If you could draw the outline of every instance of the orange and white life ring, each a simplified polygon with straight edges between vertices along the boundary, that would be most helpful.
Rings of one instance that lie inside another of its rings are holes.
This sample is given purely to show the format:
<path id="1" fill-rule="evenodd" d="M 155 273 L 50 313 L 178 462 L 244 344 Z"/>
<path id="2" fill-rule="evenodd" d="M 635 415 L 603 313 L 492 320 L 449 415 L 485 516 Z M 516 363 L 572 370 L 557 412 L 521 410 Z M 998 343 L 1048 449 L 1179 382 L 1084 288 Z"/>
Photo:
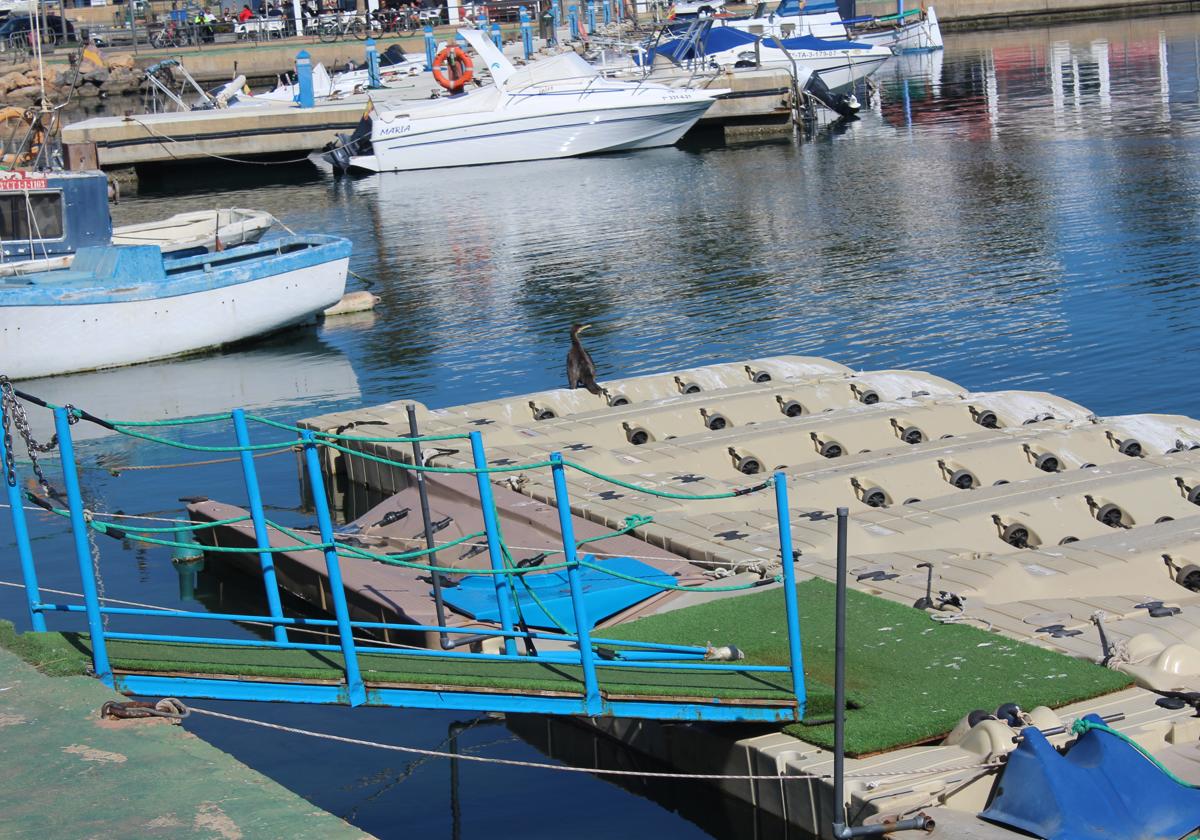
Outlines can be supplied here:
<path id="1" fill-rule="evenodd" d="M 471 59 L 463 49 L 455 44 L 444 48 L 435 57 L 432 70 L 435 80 L 443 87 L 453 93 L 461 91 L 473 77 L 473 65 Z"/>

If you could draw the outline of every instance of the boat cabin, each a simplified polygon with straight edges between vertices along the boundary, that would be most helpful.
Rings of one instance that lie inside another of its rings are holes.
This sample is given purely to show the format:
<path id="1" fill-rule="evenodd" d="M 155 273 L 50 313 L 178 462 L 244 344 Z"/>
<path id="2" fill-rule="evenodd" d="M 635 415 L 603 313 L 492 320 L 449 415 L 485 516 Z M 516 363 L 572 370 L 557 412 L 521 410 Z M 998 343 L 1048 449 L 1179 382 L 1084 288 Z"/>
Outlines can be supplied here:
<path id="1" fill-rule="evenodd" d="M 112 223 L 109 209 L 107 176 L 101 171 L 73 172 L 18 171 L 0 172 L 0 263 L 21 261 L 69 255 L 84 247 L 110 244 L 112 235 Z"/>

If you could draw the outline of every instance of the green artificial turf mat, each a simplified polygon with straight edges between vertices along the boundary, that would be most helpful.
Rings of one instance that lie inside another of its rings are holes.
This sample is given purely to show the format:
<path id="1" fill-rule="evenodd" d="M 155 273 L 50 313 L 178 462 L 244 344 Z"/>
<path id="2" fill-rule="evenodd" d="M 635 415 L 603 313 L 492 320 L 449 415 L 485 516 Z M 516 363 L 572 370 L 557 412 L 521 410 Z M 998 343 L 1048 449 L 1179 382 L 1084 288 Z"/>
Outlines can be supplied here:
<path id="1" fill-rule="evenodd" d="M 847 592 L 847 692 L 853 703 L 846 715 L 846 747 L 849 755 L 862 755 L 929 740 L 947 734 L 962 716 L 977 708 L 993 711 L 1003 702 L 1015 702 L 1027 710 L 1039 705 L 1056 707 L 1119 690 L 1133 683 L 1125 674 L 964 624 L 937 624 L 923 611 L 856 591 Z M 788 649 L 782 589 L 777 588 L 655 615 L 603 631 L 603 637 L 688 644 L 734 644 L 745 652 L 748 663 L 786 664 Z M 835 639 L 835 585 L 812 578 L 797 585 L 806 677 L 810 685 L 833 684 Z M 825 716 L 810 704 L 806 717 L 810 724 L 789 724 L 786 733 L 824 747 L 833 746 L 833 725 L 813 722 Z"/>
<path id="2" fill-rule="evenodd" d="M 342 673 L 342 656 L 332 652 L 269 649 L 219 645 L 108 640 L 109 663 L 118 671 L 187 673 L 306 680 L 340 680 Z M 532 662 L 493 662 L 406 656 L 402 654 L 359 654 L 360 669 L 366 682 L 441 685 L 470 688 L 573 692 L 583 693 L 582 671 L 579 667 Z M 602 691 L 620 695 L 783 701 L 792 698 L 788 674 L 727 671 L 691 672 L 672 670 L 615 668 L 598 665 L 597 670 Z M 10 623 L 0 623 L 0 646 L 7 647 L 49 674 L 82 674 L 92 661 L 87 634 L 53 632 L 15 634 Z M 827 687 L 815 686 L 813 701 L 827 715 L 832 713 L 832 691 Z"/>

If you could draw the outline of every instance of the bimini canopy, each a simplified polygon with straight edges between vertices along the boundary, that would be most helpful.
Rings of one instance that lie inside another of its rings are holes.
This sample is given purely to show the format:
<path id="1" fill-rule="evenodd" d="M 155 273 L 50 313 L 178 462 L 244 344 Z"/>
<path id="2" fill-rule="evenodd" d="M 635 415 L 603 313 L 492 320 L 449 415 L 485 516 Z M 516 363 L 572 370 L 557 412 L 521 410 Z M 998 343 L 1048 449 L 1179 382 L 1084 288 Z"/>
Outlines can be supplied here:
<path id="1" fill-rule="evenodd" d="M 647 52 L 646 61 L 652 61 L 655 55 L 660 55 L 673 61 L 678 62 L 729 51 L 751 51 L 760 37 L 746 31 L 730 27 L 713 27 L 693 43 L 690 39 L 676 38 L 661 43 Z M 871 45 L 850 41 L 824 39 L 809 35 L 786 39 L 762 38 L 763 47 L 776 48 L 780 42 L 787 51 L 819 51 L 841 52 L 852 50 L 871 50 Z"/>

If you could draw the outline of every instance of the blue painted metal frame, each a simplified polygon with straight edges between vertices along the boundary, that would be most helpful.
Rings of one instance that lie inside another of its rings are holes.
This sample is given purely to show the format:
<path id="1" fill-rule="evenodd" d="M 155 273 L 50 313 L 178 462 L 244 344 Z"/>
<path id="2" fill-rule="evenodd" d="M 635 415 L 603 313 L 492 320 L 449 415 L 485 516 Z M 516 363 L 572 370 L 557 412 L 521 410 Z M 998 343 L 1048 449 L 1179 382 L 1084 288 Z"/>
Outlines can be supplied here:
<path id="1" fill-rule="evenodd" d="M 16 479 L 16 464 L 15 453 L 9 453 L 4 442 L 4 435 L 0 434 L 0 478 L 6 485 L 7 496 L 18 552 L 18 557 L 24 583 L 25 595 L 33 630 L 41 632 L 47 629 L 44 617 L 40 609 L 41 600 L 40 592 L 24 508 L 24 500 L 21 495 L 19 483 Z M 11 485 L 7 479 L 11 474 L 14 479 Z"/>
<path id="2" fill-rule="evenodd" d="M 303 431 L 299 440 L 325 558 L 334 618 L 284 617 L 271 552 L 259 551 L 270 616 L 101 606 L 97 593 L 96 571 L 89 541 L 87 515 L 78 479 L 68 409 L 54 410 L 62 458 L 63 478 L 85 605 L 42 603 L 19 490 L 8 487 L 12 510 L 31 617 L 35 630 L 45 629 L 45 612 L 84 614 L 91 634 L 94 672 L 107 684 L 135 693 L 230 699 L 393 706 L 595 716 L 604 715 L 679 720 L 744 721 L 789 721 L 803 718 L 806 696 L 785 473 L 774 475 L 790 660 L 788 665 L 749 665 L 703 662 L 704 647 L 593 638 L 584 595 L 564 462 L 559 452 L 550 454 L 550 463 L 577 633 L 514 629 L 511 575 L 521 573 L 506 567 L 486 455 L 479 431 L 469 435 L 502 627 L 489 633 L 503 639 L 504 653 L 384 647 L 354 640 L 354 629 L 475 634 L 480 629 L 350 620 L 332 518 L 317 449 L 322 443 L 312 431 Z M 342 653 L 345 681 L 340 684 L 237 679 L 236 675 L 209 678 L 138 674 L 112 675 L 107 640 L 123 640 Z M 361 675 L 359 656 L 367 653 L 449 660 L 528 663 L 532 660 L 581 666 L 584 686 L 582 692 L 499 693 L 437 688 L 366 687 Z M 604 696 L 598 670 L 610 673 L 624 669 L 697 672 L 790 673 L 792 699 L 687 701 L 616 699 Z M 272 629 L 271 640 L 106 630 L 105 616 L 138 616 L 188 620 L 267 623 Z M 244 411 L 236 409 L 231 414 L 258 549 L 270 547 L 269 534 Z M 327 628 L 338 643 L 292 642 L 286 629 L 297 627 Z M 555 640 L 575 648 L 518 655 L 516 639 Z M 595 644 L 618 646 L 618 658 L 597 662 Z M 0 441 L 0 468 L 8 456 Z"/>
<path id="3" fill-rule="evenodd" d="M 61 458 L 64 483 L 68 501 L 75 552 L 81 579 L 81 587 L 85 603 L 88 628 L 93 640 L 93 667 L 96 674 L 105 685 L 113 686 L 113 674 L 109 663 L 105 641 L 105 630 L 100 609 L 94 563 L 84 513 L 84 506 L 75 461 L 70 419 L 67 408 L 54 408 L 54 417 Z"/>
<path id="4" fill-rule="evenodd" d="M 243 408 L 233 409 L 232 416 L 236 441 L 241 450 L 239 454 L 257 546 L 261 549 L 270 548 L 270 542 L 253 455 L 249 433 Z M 269 611 L 273 619 L 283 618 L 282 604 L 271 552 L 264 550 L 260 552 L 260 563 Z M 275 641 L 288 642 L 286 627 L 275 623 L 273 630 Z"/>

